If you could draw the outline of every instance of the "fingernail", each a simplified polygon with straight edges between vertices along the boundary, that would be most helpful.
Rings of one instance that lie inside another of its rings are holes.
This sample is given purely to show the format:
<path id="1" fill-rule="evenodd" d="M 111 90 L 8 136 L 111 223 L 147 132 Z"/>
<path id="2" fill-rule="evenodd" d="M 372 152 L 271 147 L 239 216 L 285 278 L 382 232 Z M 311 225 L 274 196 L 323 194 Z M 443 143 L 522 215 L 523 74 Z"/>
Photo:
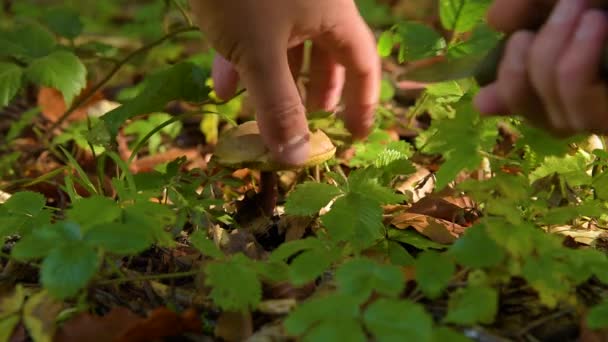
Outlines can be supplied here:
<path id="1" fill-rule="evenodd" d="M 288 164 L 293 165 L 300 165 L 305 163 L 309 156 L 310 152 L 309 135 L 299 135 L 292 138 L 284 144 L 279 145 L 277 149 L 278 154 L 281 161 Z"/>

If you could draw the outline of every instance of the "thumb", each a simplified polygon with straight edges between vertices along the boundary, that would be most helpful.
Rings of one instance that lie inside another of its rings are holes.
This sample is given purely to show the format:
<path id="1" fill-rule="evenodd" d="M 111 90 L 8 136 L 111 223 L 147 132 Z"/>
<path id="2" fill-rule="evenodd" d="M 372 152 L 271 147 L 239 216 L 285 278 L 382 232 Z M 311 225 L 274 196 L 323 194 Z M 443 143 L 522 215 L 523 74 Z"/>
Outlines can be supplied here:
<path id="1" fill-rule="evenodd" d="M 236 66 L 242 81 L 249 94 L 255 109 L 260 132 L 268 148 L 279 161 L 292 165 L 301 165 L 308 159 L 310 151 L 308 126 L 304 106 L 289 66 L 287 49 L 280 46 L 269 46 L 271 42 L 267 41 L 256 45 L 255 49 L 246 49 L 244 54 L 237 61 Z"/>

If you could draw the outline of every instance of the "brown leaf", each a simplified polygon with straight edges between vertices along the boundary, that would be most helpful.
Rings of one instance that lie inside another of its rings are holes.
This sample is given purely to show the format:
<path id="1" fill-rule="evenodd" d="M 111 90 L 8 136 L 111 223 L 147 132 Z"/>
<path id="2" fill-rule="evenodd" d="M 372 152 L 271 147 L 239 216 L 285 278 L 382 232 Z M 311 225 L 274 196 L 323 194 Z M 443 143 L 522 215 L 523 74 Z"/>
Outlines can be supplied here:
<path id="1" fill-rule="evenodd" d="M 117 307 L 112 309 L 109 313 L 103 316 L 98 316 L 87 313 L 82 313 L 76 316 L 65 323 L 58 332 L 55 338 L 55 342 L 68 342 L 77 341 L 98 342 L 113 341 L 126 332 L 129 328 L 143 319 L 125 307 Z"/>
<path id="2" fill-rule="evenodd" d="M 55 341 L 60 342 L 84 341 L 103 342 L 111 341 L 118 342 L 132 342 L 157 341 L 165 337 L 177 336 L 184 333 L 201 333 L 202 325 L 195 310 L 188 310 L 180 315 L 166 308 L 159 308 L 153 311 L 148 318 L 142 318 L 125 308 L 117 307 L 103 317 L 83 313 L 68 321 L 60 330 L 56 336 Z"/>
<path id="3" fill-rule="evenodd" d="M 443 199 L 440 198 L 434 197 L 425 197 L 415 203 L 408 209 L 405 211 L 412 213 L 425 215 L 460 224 L 461 225 L 466 225 L 467 223 L 464 216 L 465 212 L 463 208 L 458 206 Z"/>
<path id="4" fill-rule="evenodd" d="M 38 106 L 41 108 L 42 114 L 46 119 L 52 122 L 56 122 L 68 110 L 62 94 L 56 89 L 45 87 L 41 87 L 38 93 L 37 100 Z M 77 121 L 84 120 L 87 116 L 87 108 L 104 98 L 102 93 L 98 90 L 95 94 L 73 112 L 68 119 L 68 121 Z M 87 93 L 91 89 L 91 85 L 84 89 L 78 97 L 73 101 L 78 101 L 82 95 Z"/>
<path id="5" fill-rule="evenodd" d="M 253 324 L 250 312 L 240 313 L 242 312 L 222 312 L 218 320 L 214 331 L 215 335 L 229 342 L 235 341 L 244 341 L 253 334 Z"/>
<path id="6" fill-rule="evenodd" d="M 433 241 L 442 244 L 451 244 L 464 232 L 465 228 L 455 223 L 440 219 L 435 218 L 425 215 L 413 213 L 405 212 L 394 217 L 391 224 L 400 229 L 407 229 L 411 227 L 417 230 L 421 234 L 427 237 Z"/>

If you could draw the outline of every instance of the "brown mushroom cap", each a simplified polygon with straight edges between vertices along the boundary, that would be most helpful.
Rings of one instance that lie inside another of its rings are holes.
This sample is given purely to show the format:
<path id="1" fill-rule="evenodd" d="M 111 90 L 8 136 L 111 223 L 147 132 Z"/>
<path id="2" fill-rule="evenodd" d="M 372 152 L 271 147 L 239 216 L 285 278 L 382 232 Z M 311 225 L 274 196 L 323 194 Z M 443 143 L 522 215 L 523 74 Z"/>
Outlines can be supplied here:
<path id="1" fill-rule="evenodd" d="M 276 161 L 266 147 L 263 141 L 256 121 L 250 121 L 230 129 L 221 136 L 215 149 L 214 156 L 215 160 L 221 165 L 235 169 L 242 168 L 249 168 L 264 171 L 276 171 L 294 169 L 312 166 L 322 163 L 330 159 L 335 155 L 336 149 L 331 140 L 323 131 L 319 130 L 311 132 L 310 139 L 311 152 L 309 158 L 303 165 L 299 166 L 286 165 Z"/>

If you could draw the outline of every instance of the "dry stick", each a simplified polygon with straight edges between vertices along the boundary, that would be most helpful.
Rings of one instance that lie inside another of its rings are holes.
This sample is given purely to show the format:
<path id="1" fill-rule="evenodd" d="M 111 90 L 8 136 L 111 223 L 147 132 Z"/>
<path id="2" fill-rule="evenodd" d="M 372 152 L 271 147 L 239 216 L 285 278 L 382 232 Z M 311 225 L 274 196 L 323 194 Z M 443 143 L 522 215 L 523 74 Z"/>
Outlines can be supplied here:
<path id="1" fill-rule="evenodd" d="M 81 105 L 87 101 L 112 78 L 122 67 L 135 57 L 140 54 L 145 52 L 182 33 L 198 31 L 198 27 L 185 27 L 169 33 L 155 41 L 152 42 L 134 51 L 122 60 L 116 64 L 110 72 L 86 94 L 73 102 L 69 109 L 54 123 L 48 131 L 46 138 L 48 139 L 50 135 L 56 129 Z"/>

